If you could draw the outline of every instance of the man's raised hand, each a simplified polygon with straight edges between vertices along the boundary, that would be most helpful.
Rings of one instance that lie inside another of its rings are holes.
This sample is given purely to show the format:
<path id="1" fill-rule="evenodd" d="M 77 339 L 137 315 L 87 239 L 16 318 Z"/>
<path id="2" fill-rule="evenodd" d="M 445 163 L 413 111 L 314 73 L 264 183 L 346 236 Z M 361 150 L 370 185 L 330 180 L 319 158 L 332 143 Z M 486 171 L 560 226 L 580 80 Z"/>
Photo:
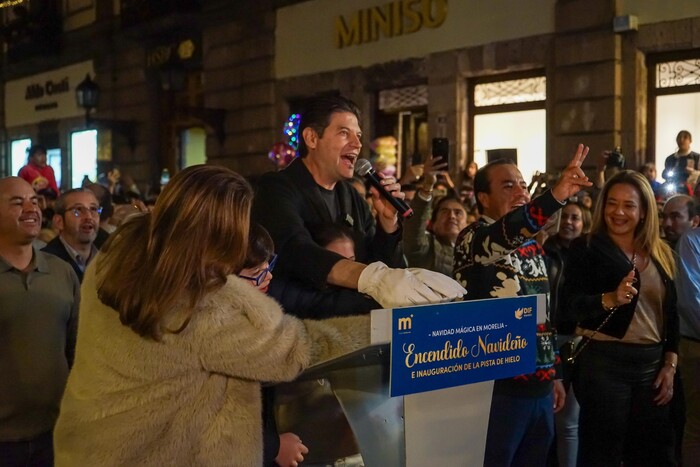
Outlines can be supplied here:
<path id="1" fill-rule="evenodd" d="M 579 144 L 575 153 L 570 163 L 562 173 L 557 183 L 552 190 L 553 196 L 561 202 L 565 202 L 570 197 L 582 190 L 593 185 L 581 168 L 582 164 L 586 157 L 589 151 L 589 147 Z"/>

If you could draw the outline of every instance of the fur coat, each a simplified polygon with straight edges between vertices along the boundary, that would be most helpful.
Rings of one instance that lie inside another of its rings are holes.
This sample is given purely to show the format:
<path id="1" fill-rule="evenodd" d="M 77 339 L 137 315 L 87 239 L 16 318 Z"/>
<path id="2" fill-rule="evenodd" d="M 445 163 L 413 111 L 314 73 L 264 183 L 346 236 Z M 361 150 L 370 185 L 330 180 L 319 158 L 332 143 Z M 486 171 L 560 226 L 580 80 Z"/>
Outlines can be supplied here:
<path id="1" fill-rule="evenodd" d="M 289 381 L 310 365 L 357 349 L 369 343 L 369 316 L 330 319 L 323 321 L 302 321 L 283 313 L 278 304 L 243 280 L 231 276 L 223 287 L 202 300 L 185 330 L 179 334 L 165 334 L 161 342 L 142 337 L 120 322 L 118 313 L 97 298 L 94 260 L 83 283 L 75 364 L 69 377 L 54 434 L 56 466 L 134 466 L 138 465 L 169 466 L 261 466 L 262 459 L 261 381 Z"/>

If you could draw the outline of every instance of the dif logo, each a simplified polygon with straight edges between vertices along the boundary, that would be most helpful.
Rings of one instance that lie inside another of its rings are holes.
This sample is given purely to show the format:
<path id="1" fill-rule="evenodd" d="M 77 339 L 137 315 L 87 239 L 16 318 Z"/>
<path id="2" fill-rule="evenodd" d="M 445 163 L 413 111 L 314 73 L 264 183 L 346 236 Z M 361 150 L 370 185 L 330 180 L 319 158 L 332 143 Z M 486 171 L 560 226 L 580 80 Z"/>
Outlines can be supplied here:
<path id="1" fill-rule="evenodd" d="M 407 332 L 411 331 L 412 327 L 412 319 L 413 315 L 409 315 L 411 316 L 398 318 L 397 329 L 400 333 L 402 331 Z"/>
<path id="2" fill-rule="evenodd" d="M 514 311 L 516 312 L 514 314 L 514 315 L 517 320 L 524 318 L 522 317 L 527 317 L 532 316 L 532 307 L 522 307 Z"/>

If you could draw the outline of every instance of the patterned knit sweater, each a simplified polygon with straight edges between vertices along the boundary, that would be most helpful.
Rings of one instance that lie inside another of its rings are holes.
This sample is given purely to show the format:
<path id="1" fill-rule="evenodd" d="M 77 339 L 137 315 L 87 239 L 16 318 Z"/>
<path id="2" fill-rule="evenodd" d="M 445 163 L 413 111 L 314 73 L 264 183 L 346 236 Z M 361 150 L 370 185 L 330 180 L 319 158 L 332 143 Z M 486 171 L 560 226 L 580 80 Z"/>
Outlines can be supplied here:
<path id="1" fill-rule="evenodd" d="M 484 216 L 464 229 L 457 240 L 454 257 L 454 278 L 469 291 L 465 299 L 479 299 L 521 296 L 535 294 L 549 294 L 549 284 L 543 249 L 533 238 L 548 220 L 548 218 L 563 206 L 548 191 L 529 203 L 510 212 L 500 219 L 495 221 Z M 559 357 L 555 346 L 556 334 L 551 325 L 548 310 L 545 324 L 537 324 L 537 360 L 535 373 L 497 381 L 494 387 L 494 393 L 528 397 L 540 397 L 548 394 L 552 387 L 552 382 L 559 373 Z"/>

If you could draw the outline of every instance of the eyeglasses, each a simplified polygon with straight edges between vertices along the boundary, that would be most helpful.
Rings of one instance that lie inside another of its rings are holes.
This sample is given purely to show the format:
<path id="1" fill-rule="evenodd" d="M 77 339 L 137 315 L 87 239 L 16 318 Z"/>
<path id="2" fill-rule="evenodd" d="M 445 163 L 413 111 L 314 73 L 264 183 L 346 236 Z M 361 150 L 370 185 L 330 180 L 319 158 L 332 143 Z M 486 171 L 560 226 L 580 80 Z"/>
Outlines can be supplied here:
<path id="1" fill-rule="evenodd" d="M 65 213 L 72 213 L 76 217 L 80 217 L 86 215 L 93 217 L 98 217 L 101 213 L 103 208 L 101 207 L 92 206 L 88 208 L 83 206 L 74 206 L 66 209 Z"/>
<path id="2" fill-rule="evenodd" d="M 277 255 L 273 255 L 273 256 L 269 262 L 268 267 L 264 269 L 256 276 L 252 277 L 241 275 L 237 276 L 243 279 L 249 280 L 254 282 L 256 287 L 263 283 L 268 273 L 272 271 L 276 263 L 277 259 Z"/>

